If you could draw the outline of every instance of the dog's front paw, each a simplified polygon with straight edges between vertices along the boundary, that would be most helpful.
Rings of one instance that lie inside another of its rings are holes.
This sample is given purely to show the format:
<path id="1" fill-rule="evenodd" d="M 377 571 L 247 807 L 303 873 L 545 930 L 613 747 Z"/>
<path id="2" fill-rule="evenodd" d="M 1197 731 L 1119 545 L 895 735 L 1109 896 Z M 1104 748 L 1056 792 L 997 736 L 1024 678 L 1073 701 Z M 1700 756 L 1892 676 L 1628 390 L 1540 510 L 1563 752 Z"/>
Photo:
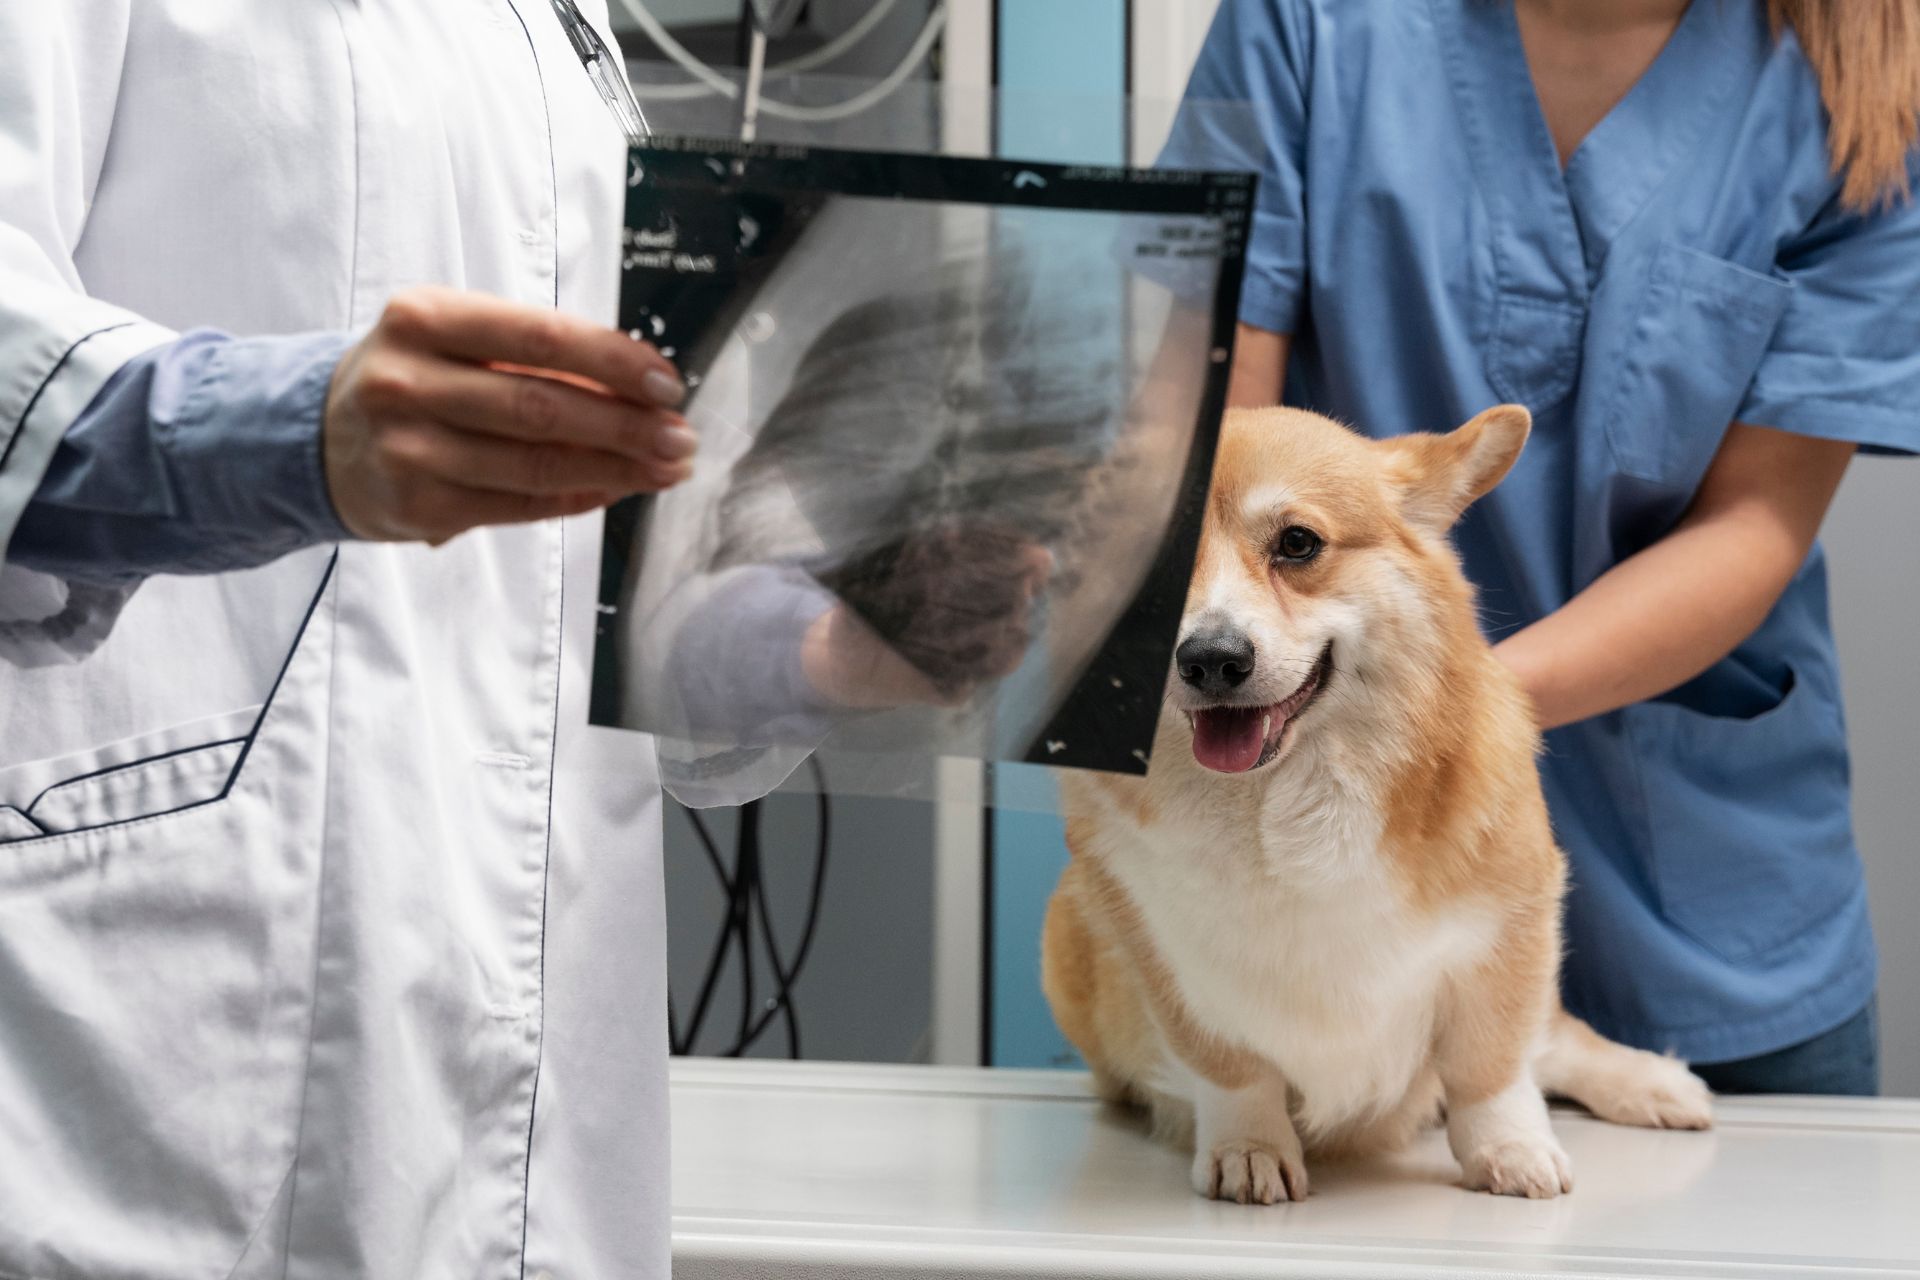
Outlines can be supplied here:
<path id="1" fill-rule="evenodd" d="M 1263 1205 L 1304 1200 L 1308 1194 L 1308 1179 L 1302 1152 L 1297 1142 L 1284 1145 L 1260 1141 L 1235 1139 L 1221 1142 L 1197 1154 L 1193 1168 L 1194 1188 L 1205 1198 Z"/>
<path id="2" fill-rule="evenodd" d="M 1616 1123 L 1641 1127 L 1688 1130 L 1708 1130 L 1713 1124 L 1712 1094 L 1707 1085 L 1680 1060 L 1649 1053 L 1636 1053 L 1632 1070 L 1594 1090 L 1586 1102 L 1600 1118 Z"/>
<path id="3" fill-rule="evenodd" d="M 1511 1138 L 1473 1153 L 1463 1160 L 1464 1185 L 1471 1190 L 1538 1199 L 1552 1198 L 1572 1190 L 1571 1162 L 1557 1142 L 1549 1138 Z"/>

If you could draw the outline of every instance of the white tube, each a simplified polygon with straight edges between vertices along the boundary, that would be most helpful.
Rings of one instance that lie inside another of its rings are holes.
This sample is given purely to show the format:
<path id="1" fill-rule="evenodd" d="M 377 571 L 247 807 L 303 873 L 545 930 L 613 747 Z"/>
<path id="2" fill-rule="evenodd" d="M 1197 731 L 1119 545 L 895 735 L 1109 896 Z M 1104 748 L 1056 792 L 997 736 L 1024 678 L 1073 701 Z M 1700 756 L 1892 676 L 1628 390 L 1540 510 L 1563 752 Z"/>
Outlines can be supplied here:
<path id="1" fill-rule="evenodd" d="M 839 103 L 815 107 L 763 101 L 761 107 L 766 114 L 789 120 L 820 123 L 844 119 L 864 112 L 890 96 L 904 84 L 930 52 L 945 25 L 946 5 L 942 4 L 934 10 L 902 62 L 886 77 L 868 89 Z"/>
<path id="2" fill-rule="evenodd" d="M 874 85 L 842 102 L 820 106 L 806 106 L 762 99 L 758 110 L 775 118 L 814 123 L 823 123 L 848 118 L 873 107 L 899 89 L 930 52 L 946 21 L 946 6 L 942 2 L 931 14 L 901 63 Z M 697 96 L 710 92 L 734 99 L 741 93 L 738 85 L 687 50 L 639 0 L 619 0 L 628 15 L 669 58 L 696 79 L 696 85 L 669 86 L 641 91 L 638 96 L 654 99 Z M 774 70 L 787 71 L 805 60 L 798 58 Z M 845 40 L 862 29 L 858 24 L 840 39 Z"/>
<path id="3" fill-rule="evenodd" d="M 775 74 L 790 74 L 803 72 L 835 60 L 860 42 L 885 19 L 896 6 L 899 0 L 878 0 L 849 29 L 820 48 L 770 67 L 769 72 Z"/>
<path id="4" fill-rule="evenodd" d="M 768 72 L 775 75 L 796 74 L 833 61 L 852 49 L 878 26 L 897 5 L 898 0 L 878 0 L 847 30 L 820 48 L 767 68 Z M 723 90 L 697 79 L 694 83 L 656 86 L 636 90 L 637 96 L 648 99 L 683 100 L 707 96 Z"/>
<path id="5" fill-rule="evenodd" d="M 750 39 L 750 49 L 740 130 L 741 141 L 753 142 L 757 129 L 757 121 L 762 98 L 761 91 L 767 45 L 767 39 L 763 30 L 755 23 Z"/>

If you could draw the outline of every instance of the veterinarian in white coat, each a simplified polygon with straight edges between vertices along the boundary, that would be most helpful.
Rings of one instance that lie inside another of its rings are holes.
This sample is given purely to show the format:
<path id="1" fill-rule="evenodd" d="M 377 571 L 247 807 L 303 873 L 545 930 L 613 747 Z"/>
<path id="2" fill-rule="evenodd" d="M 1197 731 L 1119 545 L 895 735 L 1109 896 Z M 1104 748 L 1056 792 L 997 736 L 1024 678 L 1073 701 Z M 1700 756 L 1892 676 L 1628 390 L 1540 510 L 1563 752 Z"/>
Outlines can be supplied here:
<path id="1" fill-rule="evenodd" d="M 586 727 L 599 519 L 500 522 L 592 507 L 683 475 L 685 449 L 650 350 L 583 321 L 550 332 L 531 307 L 607 322 L 615 313 L 623 140 L 548 0 L 64 0 L 0 5 L 0 878 L 0 1276 L 589 1277 L 666 1275 L 668 1268 L 665 958 L 657 782 L 649 740 Z M 613 387 L 606 397 L 488 367 L 486 361 L 561 367 Z M 388 302 L 424 283 L 485 292 L 529 309 L 452 293 Z"/>

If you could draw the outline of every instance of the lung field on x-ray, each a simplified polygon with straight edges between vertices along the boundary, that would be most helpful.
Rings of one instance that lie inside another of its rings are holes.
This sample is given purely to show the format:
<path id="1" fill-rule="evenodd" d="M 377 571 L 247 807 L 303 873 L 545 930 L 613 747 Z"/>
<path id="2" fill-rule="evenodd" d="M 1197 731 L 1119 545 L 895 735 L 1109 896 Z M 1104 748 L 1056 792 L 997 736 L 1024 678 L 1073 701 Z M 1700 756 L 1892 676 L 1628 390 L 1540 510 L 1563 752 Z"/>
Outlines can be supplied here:
<path id="1" fill-rule="evenodd" d="M 942 687 L 958 689 L 987 675 L 993 628 L 1021 615 L 1017 564 L 1036 545 L 1052 553 L 1049 593 L 1067 591 L 1086 567 L 1085 520 L 1091 487 L 1108 459 L 1126 409 L 1128 374 L 1111 291 L 1074 289 L 1003 244 L 994 253 L 955 260 L 842 312 L 809 345 L 787 387 L 738 465 L 721 506 L 717 567 L 748 563 L 800 563 L 864 617 L 894 648 Z"/>

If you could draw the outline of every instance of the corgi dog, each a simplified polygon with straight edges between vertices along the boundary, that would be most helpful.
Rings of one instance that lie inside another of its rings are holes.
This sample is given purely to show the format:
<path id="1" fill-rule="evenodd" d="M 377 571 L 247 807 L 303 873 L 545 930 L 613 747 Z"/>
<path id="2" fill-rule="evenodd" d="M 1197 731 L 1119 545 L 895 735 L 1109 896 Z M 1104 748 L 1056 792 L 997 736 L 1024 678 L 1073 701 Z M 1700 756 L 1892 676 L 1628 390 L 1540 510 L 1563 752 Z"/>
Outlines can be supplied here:
<path id="1" fill-rule="evenodd" d="M 1061 781 L 1071 859 L 1050 902 L 1043 935 L 1043 986 L 1058 1024 L 1085 1059 L 1103 1098 L 1148 1108 L 1161 1135 L 1193 1146 L 1192 1184 L 1203 1196 L 1266 1205 L 1307 1196 L 1307 1159 L 1391 1151 L 1442 1116 L 1467 1188 L 1544 1199 L 1572 1189 L 1570 1162 L 1551 1129 L 1544 1095 L 1562 1096 L 1620 1124 L 1697 1129 L 1711 1125 L 1711 1094 L 1682 1062 L 1607 1041 L 1561 1009 L 1557 993 L 1564 858 L 1553 837 L 1534 758 L 1541 743 L 1527 698 L 1478 631 L 1474 595 L 1446 538 L 1452 523 L 1514 465 L 1531 427 L 1524 407 L 1493 407 L 1449 434 L 1370 441 L 1318 415 L 1287 409 L 1229 412 L 1150 771 L 1143 780 L 1070 772 Z"/>

